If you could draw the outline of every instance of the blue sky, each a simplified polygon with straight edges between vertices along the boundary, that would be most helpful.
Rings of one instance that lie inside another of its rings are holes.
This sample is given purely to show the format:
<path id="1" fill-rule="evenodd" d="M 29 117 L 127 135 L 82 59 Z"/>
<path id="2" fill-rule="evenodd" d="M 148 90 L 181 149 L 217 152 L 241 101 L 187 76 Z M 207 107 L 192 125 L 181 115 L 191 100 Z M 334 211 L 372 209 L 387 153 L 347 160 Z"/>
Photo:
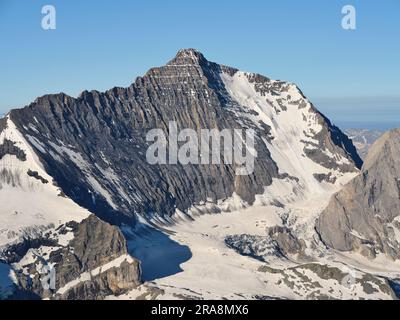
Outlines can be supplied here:
<path id="1" fill-rule="evenodd" d="M 209 60 L 237 67 L 243 70 L 261 73 L 272 78 L 296 82 L 307 96 L 327 115 L 338 121 L 357 121 L 356 116 L 360 114 L 372 121 L 377 120 L 375 116 L 390 108 L 390 113 L 379 121 L 393 120 L 393 116 L 400 116 L 400 0 L 328 0 L 279 0 L 240 1 L 236 0 L 193 1 L 189 0 L 103 1 L 49 0 L 45 1 L 27 0 L 0 0 L 0 114 L 12 108 L 26 105 L 38 96 L 48 93 L 64 92 L 75 96 L 85 89 L 105 90 L 114 86 L 128 86 L 136 76 L 142 75 L 151 67 L 165 64 L 181 48 L 193 47 L 203 52 Z M 41 27 L 41 7 L 47 4 L 55 5 L 57 12 L 57 30 L 44 31 Z M 349 31 L 341 28 L 341 8 L 347 4 L 354 5 L 357 11 L 357 29 Z M 345 113 L 350 111 L 354 115 L 349 118 Z"/>

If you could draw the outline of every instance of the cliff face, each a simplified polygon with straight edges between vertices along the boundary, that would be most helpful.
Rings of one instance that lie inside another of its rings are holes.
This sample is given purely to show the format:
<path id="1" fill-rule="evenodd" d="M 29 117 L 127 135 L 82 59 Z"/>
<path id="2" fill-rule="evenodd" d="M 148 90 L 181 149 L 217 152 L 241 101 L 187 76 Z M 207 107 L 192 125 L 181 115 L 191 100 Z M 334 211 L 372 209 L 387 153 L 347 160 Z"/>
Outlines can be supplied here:
<path id="1" fill-rule="evenodd" d="M 332 197 L 330 203 L 321 216 L 317 223 L 317 228 L 323 241 L 330 247 L 343 251 L 359 250 L 363 254 L 370 257 L 375 257 L 378 253 L 383 253 L 394 259 L 400 259 L 400 239 L 399 235 L 400 221 L 400 130 L 396 129 L 386 133 L 375 142 L 370 150 L 360 174 L 356 177 L 338 193 Z"/>
<path id="2" fill-rule="evenodd" d="M 16 287 L 13 294 L 8 297 L 12 299 L 27 298 L 74 299 L 100 299 L 111 294 L 118 295 L 138 286 L 140 282 L 140 267 L 139 262 L 128 254 L 125 239 L 119 229 L 106 223 L 92 215 L 79 223 L 73 222 L 67 223 L 35 240 L 35 244 L 29 243 L 8 247 L 7 252 L 4 256 L 5 261 L 12 264 L 16 280 Z"/>

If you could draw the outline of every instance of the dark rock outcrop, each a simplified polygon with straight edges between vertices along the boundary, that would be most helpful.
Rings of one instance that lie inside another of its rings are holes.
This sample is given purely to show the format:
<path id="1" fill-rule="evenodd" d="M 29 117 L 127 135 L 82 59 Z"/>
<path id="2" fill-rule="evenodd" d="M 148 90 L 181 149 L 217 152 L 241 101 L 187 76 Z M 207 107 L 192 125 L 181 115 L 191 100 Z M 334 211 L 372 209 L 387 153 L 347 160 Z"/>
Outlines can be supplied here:
<path id="1" fill-rule="evenodd" d="M 47 184 L 49 181 L 46 179 L 40 176 L 38 172 L 37 171 L 33 171 L 29 169 L 27 172 L 28 176 L 34 177 L 36 179 L 42 182 L 43 184 Z"/>
<path id="2" fill-rule="evenodd" d="M 2 145 L 0 145 L 0 160 L 6 155 L 12 155 L 16 156 L 18 160 L 24 161 L 26 160 L 26 156 L 25 152 L 16 146 L 15 143 L 5 138 Z"/>
<path id="3" fill-rule="evenodd" d="M 226 245 L 239 253 L 256 259 L 262 261 L 267 261 L 271 258 L 279 257 L 287 259 L 290 259 L 294 257 L 299 260 L 303 260 L 307 259 L 304 251 L 306 248 L 305 242 L 296 238 L 288 228 L 279 226 L 275 226 L 267 229 L 267 236 L 261 236 L 242 234 L 228 236 L 225 240 Z"/>
<path id="4" fill-rule="evenodd" d="M 31 261 L 27 264 L 18 263 L 29 252 L 24 249 L 27 245 L 8 248 L 9 256 L 14 258 L 7 263 L 13 262 L 14 269 L 18 283 L 15 294 L 13 298 L 21 298 L 21 294 L 28 292 L 42 298 L 59 299 L 101 299 L 108 295 L 116 295 L 124 293 L 140 284 L 140 267 L 139 262 L 127 254 L 126 242 L 120 230 L 116 227 L 103 222 L 93 215 L 79 223 L 69 223 L 58 229 L 58 233 L 52 235 L 53 241 L 49 239 L 35 242 L 29 249 L 38 248 L 51 248 L 48 253 L 40 253 L 44 251 L 36 251 L 32 256 Z M 46 288 L 43 284 L 44 275 L 41 269 L 43 265 L 53 267 L 55 287 Z M 73 233 L 73 237 L 66 246 L 62 246 L 55 240 L 67 232 Z M 20 255 L 19 261 L 14 260 Z M 15 254 L 10 254 L 15 248 Z"/>

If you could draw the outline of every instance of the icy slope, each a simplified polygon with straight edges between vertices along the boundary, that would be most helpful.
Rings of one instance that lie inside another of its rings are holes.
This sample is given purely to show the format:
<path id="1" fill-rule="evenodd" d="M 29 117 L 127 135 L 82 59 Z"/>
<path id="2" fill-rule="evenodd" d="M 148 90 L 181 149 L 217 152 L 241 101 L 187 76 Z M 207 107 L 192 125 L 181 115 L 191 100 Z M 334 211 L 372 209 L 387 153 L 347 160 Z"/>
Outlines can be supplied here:
<path id="1" fill-rule="evenodd" d="M 12 121 L 7 116 L 4 130 L 0 134 L 0 147 L 7 151 L 4 146 L 8 146 L 8 152 L 0 153 L 0 247 L 18 240 L 22 237 L 33 236 L 39 234 L 46 229 L 56 227 L 68 221 L 75 221 L 79 222 L 90 214 L 86 209 L 80 207 L 70 199 L 65 197 L 60 189 L 53 184 L 53 179 L 45 171 L 30 145 L 18 130 Z M 40 148 L 40 143 L 30 136 L 25 136 L 30 142 Z"/>
<path id="2" fill-rule="evenodd" d="M 127 254 L 125 240 L 118 228 L 105 223 L 64 195 L 60 188 L 55 185 L 53 179 L 45 170 L 40 160 L 33 150 L 32 145 L 46 153 L 45 147 L 31 135 L 23 136 L 8 117 L 0 120 L 0 295 L 0 299 L 9 298 L 37 298 L 80 299 L 99 298 L 110 293 L 122 293 L 137 286 L 140 280 L 140 271 L 139 262 Z M 54 287 L 46 287 L 43 281 L 54 273 Z"/>
<path id="3" fill-rule="evenodd" d="M 265 238 L 269 236 L 266 231 L 269 227 L 285 225 L 284 215 L 287 210 L 300 210 L 293 205 L 285 209 L 273 207 L 261 207 L 257 206 L 238 211 L 197 217 L 195 221 L 183 221 L 173 226 L 165 227 L 172 241 L 162 240 L 158 231 L 149 231 L 133 238 L 128 242 L 133 254 L 142 260 L 143 266 L 152 265 L 152 269 L 145 270 L 144 284 L 124 295 L 108 297 L 112 299 L 395 299 L 395 294 L 384 277 L 368 273 L 351 265 L 326 259 L 319 260 L 317 255 L 301 262 L 281 258 L 264 243 L 255 243 L 255 251 L 251 254 L 237 251 L 227 246 L 225 240 L 232 235 L 246 234 Z M 319 206 L 316 201 L 310 203 L 302 209 L 300 214 L 309 214 L 308 210 L 318 212 Z M 174 272 L 170 273 L 173 262 L 178 268 Z M 190 248 L 191 256 L 187 256 L 185 247 Z M 168 261 L 169 270 L 162 271 L 168 264 L 163 261 Z M 257 258 L 253 254 L 259 254 L 261 258 Z M 298 258 L 295 254 L 290 258 Z"/>
<path id="4" fill-rule="evenodd" d="M 337 134 L 327 121 L 311 104 L 294 84 L 264 78 L 255 74 L 238 71 L 234 75 L 224 72 L 220 75 L 229 95 L 236 104 L 232 108 L 239 118 L 248 118 L 261 128 L 268 127 L 268 136 L 263 138 L 273 159 L 277 165 L 281 174 L 288 174 L 298 185 L 298 192 L 303 194 L 312 193 L 324 193 L 324 182 L 336 184 L 337 180 L 349 172 L 354 171 L 354 165 L 359 166 L 361 162 L 357 156 L 349 157 L 351 153 L 356 154 L 349 141 L 344 140 L 341 145 L 335 145 L 329 139 L 329 135 Z"/>

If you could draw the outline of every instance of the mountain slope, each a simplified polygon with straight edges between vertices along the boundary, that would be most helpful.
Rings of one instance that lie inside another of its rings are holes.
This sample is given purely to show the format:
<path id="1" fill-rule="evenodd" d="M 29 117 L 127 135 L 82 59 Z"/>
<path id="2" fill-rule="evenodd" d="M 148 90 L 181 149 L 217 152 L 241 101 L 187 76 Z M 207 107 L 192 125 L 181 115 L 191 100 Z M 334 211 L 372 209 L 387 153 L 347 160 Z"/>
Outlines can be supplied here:
<path id="1" fill-rule="evenodd" d="M 2 271 L 0 285 L 0 298 L 29 299 L 55 297 L 60 298 L 97 298 L 111 294 L 122 293 L 137 286 L 140 280 L 139 263 L 128 255 L 124 237 L 118 229 L 105 223 L 64 195 L 61 189 L 54 184 L 54 180 L 44 169 L 39 159 L 28 142 L 36 144 L 36 139 L 29 135 L 23 136 L 9 117 L 0 120 L 0 263 Z M 54 287 L 45 288 L 42 280 L 54 274 Z M 57 291 L 68 285 L 61 293 Z M 104 267 L 111 263 L 109 270 Z"/>
<path id="2" fill-rule="evenodd" d="M 0 235 L 0 247 L 5 244 L 16 241 L 21 237 L 36 233 L 35 226 L 39 228 L 39 233 L 48 227 L 52 227 L 72 220 L 79 222 L 86 218 L 90 213 L 62 195 L 62 190 L 55 185 L 52 178 L 46 172 L 32 147 L 28 142 L 30 138 L 33 143 L 36 139 L 28 135 L 23 136 L 8 116 L 3 121 L 3 129 L 0 133 L 0 201 L 2 205 L 0 219 L 1 230 Z"/>
<path id="3" fill-rule="evenodd" d="M 317 228 L 323 241 L 330 247 L 343 251 L 358 251 L 369 257 L 375 257 L 382 253 L 394 259 L 400 259 L 400 226 L 399 222 L 400 206 L 400 130 L 396 129 L 385 133 L 371 147 L 360 174 L 356 177 L 338 193 L 333 196 L 328 206 L 322 214 L 317 224 Z"/>

